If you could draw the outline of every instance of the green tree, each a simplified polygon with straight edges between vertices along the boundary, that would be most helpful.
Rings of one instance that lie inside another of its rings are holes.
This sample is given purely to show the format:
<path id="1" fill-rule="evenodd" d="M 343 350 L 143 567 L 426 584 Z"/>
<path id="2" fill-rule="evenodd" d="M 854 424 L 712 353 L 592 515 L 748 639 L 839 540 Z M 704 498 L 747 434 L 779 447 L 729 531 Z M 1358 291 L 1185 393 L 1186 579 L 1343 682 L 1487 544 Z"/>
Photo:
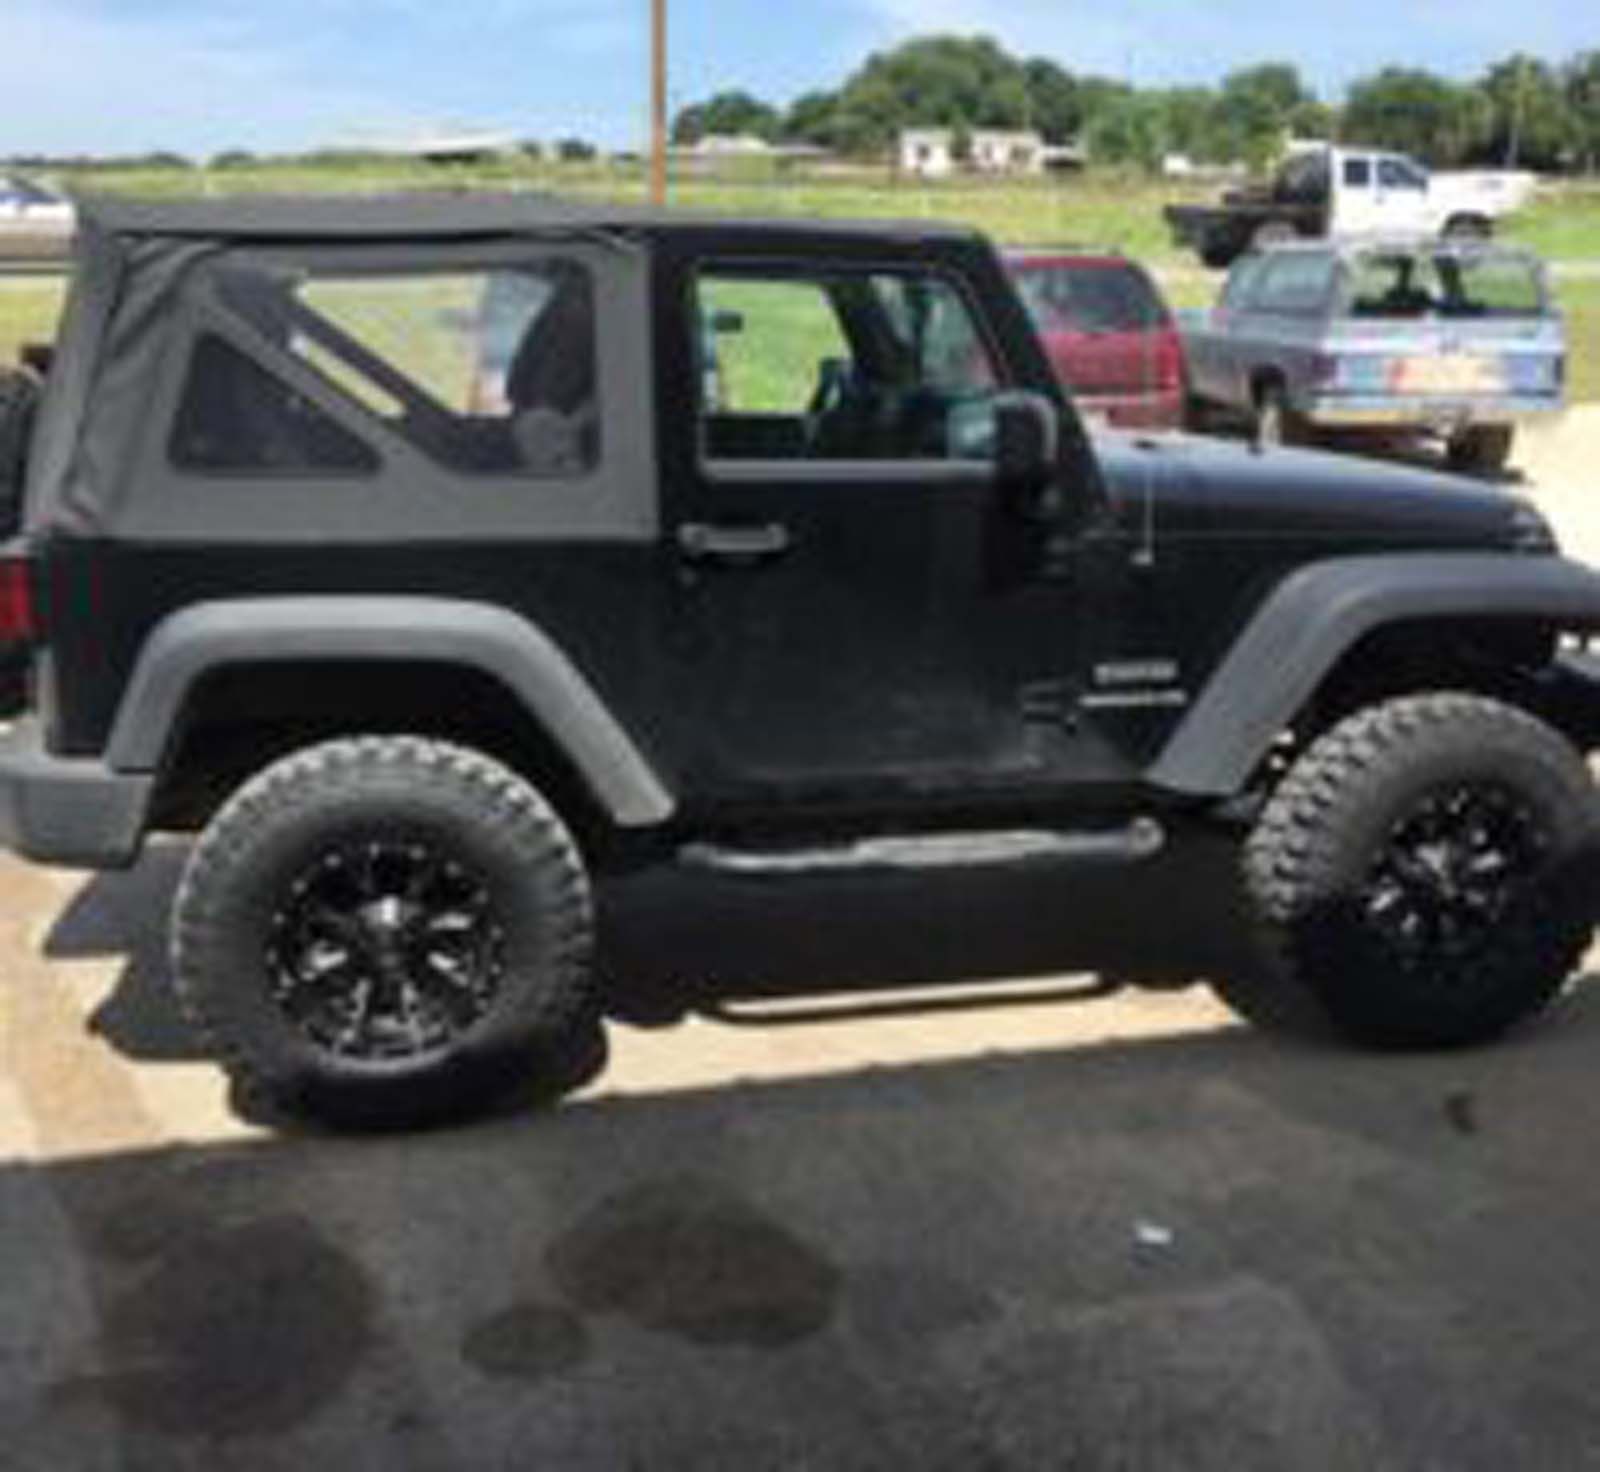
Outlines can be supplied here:
<path id="1" fill-rule="evenodd" d="M 1090 154 L 1097 161 L 1154 171 L 1169 148 L 1167 121 L 1161 95 L 1142 91 L 1119 98 L 1099 110 L 1090 124 L 1087 139 Z"/>
<path id="2" fill-rule="evenodd" d="M 1492 105 L 1478 88 L 1464 87 L 1424 70 L 1391 67 L 1352 86 L 1343 116 L 1342 135 L 1347 141 L 1404 152 L 1438 165 L 1458 164 L 1482 146 L 1492 130 Z"/>
<path id="3" fill-rule="evenodd" d="M 1297 69 L 1288 63 L 1271 62 L 1236 71 L 1224 79 L 1217 104 L 1216 126 L 1226 141 L 1228 155 L 1260 169 L 1276 159 L 1293 129 L 1296 115 L 1315 100 L 1303 82 Z"/>
<path id="4" fill-rule="evenodd" d="M 1072 75 L 1054 61 L 1036 57 L 1023 62 L 1022 73 L 1027 95 L 1028 122 L 1050 143 L 1063 144 L 1075 141 L 1083 129 L 1084 113 L 1078 83 Z"/>
<path id="5" fill-rule="evenodd" d="M 1600 168 L 1600 48 L 1576 56 L 1565 69 L 1564 80 L 1568 104 L 1571 110 L 1576 152 L 1580 165 L 1592 173 Z"/>
<path id="6" fill-rule="evenodd" d="M 782 136 L 791 140 L 822 146 L 835 146 L 834 133 L 839 103 L 838 93 L 820 90 L 803 94 L 790 105 L 782 123 Z"/>
<path id="7" fill-rule="evenodd" d="M 988 37 L 931 36 L 910 41 L 892 51 L 872 54 L 840 90 L 835 125 L 836 145 L 851 151 L 881 151 L 890 147 L 901 129 L 920 126 L 968 127 L 1019 127 L 1028 125 L 1032 99 L 1024 66 Z"/>
<path id="8" fill-rule="evenodd" d="M 674 120 L 672 134 L 674 143 L 692 145 L 709 135 L 753 135 L 771 142 L 780 134 L 783 119 L 777 109 L 741 90 L 721 92 L 705 101 L 683 109 Z"/>
<path id="9" fill-rule="evenodd" d="M 1569 92 L 1556 71 L 1542 61 L 1520 53 L 1492 66 L 1480 85 L 1492 111 L 1489 135 L 1482 143 L 1482 158 L 1509 166 L 1552 170 L 1563 166 L 1580 145 L 1579 131 Z"/>

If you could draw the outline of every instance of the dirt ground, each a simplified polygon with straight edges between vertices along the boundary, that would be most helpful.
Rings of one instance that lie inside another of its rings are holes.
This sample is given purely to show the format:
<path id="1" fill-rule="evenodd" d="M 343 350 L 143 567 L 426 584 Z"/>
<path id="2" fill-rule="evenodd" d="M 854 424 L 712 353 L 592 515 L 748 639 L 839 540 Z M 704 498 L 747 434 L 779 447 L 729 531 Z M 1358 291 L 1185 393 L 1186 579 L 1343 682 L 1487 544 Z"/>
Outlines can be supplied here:
<path id="1" fill-rule="evenodd" d="M 1594 1167 L 1600 986 L 1581 983 L 1550 1017 L 1496 1048 L 1414 1059 L 1295 1047 L 1239 1029 L 1204 990 L 1106 993 L 1089 979 L 1051 977 L 989 989 L 726 1008 L 670 1026 L 614 1026 L 610 1067 L 569 1104 L 419 1137 L 356 1140 L 269 1129 L 238 1116 L 216 1071 L 170 1007 L 160 923 L 183 854 L 161 847 L 135 873 L 88 880 L 0 861 L 0 1223 L 7 1305 L 0 1317 L 0 1468 L 35 1469 L 788 1469 L 1565 1469 L 1600 1465 L 1600 1174 Z M 775 926 L 769 943 L 824 976 L 829 951 L 907 974 L 920 949 L 935 972 L 956 944 L 1048 945 L 1049 891 L 1005 898 L 948 882 L 934 892 L 821 897 Z M 1600 409 L 1525 440 L 1518 464 L 1574 554 L 1600 557 Z M 714 933 L 729 917 L 709 912 L 684 921 Z"/>

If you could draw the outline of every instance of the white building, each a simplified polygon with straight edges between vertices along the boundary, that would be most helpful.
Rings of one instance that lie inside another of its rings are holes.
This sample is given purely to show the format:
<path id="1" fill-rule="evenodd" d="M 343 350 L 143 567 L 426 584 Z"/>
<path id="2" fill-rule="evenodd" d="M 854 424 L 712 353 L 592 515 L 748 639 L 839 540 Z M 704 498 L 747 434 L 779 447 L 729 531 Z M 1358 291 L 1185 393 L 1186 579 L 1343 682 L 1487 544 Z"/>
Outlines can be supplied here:
<path id="1" fill-rule="evenodd" d="M 899 137 L 899 171 L 903 174 L 919 177 L 938 178 L 947 177 L 954 172 L 954 132 L 949 129 L 904 130 Z"/>
<path id="2" fill-rule="evenodd" d="M 956 130 L 946 128 L 906 130 L 901 134 L 899 144 L 899 169 L 902 174 L 928 178 L 949 177 L 962 162 L 976 172 L 988 174 L 1038 174 L 1045 170 L 1051 151 L 1037 132 L 1030 130 L 976 129 L 969 134 L 970 152 L 965 160 L 956 158 Z"/>
<path id="3" fill-rule="evenodd" d="M 1044 172 L 1046 147 L 1041 136 L 1033 130 L 999 130 L 979 129 L 972 132 L 970 163 L 977 172 L 995 174 L 1035 174 Z"/>

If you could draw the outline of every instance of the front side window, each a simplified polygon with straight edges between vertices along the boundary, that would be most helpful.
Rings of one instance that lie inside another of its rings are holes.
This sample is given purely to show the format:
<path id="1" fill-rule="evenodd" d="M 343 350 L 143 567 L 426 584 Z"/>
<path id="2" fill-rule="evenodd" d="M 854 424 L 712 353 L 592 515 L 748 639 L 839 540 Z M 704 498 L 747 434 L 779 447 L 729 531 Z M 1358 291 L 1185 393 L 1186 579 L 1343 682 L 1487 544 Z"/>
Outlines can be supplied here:
<path id="1" fill-rule="evenodd" d="M 1343 167 L 1344 184 L 1347 188 L 1364 190 L 1370 188 L 1372 176 L 1372 166 L 1370 158 L 1357 156 L 1345 159 Z"/>
<path id="2" fill-rule="evenodd" d="M 1427 178 L 1417 167 L 1406 160 L 1398 158 L 1384 158 L 1379 160 L 1379 183 L 1382 188 L 1390 190 L 1424 191 L 1427 186 Z"/>
<path id="3" fill-rule="evenodd" d="M 582 475 L 597 463 L 600 447 L 594 294 L 588 269 L 574 262 L 552 258 L 526 267 L 461 272 L 327 273 L 275 268 L 229 267 L 218 275 L 220 300 L 269 347 L 250 377 L 254 390 L 240 386 L 236 399 L 267 396 L 262 384 L 274 382 L 272 354 L 288 354 L 355 409 L 448 470 L 462 473 L 561 478 Z M 337 465 L 295 466 L 296 449 L 279 438 L 249 456 L 236 470 L 337 469 Z M 218 436 L 205 427 L 210 408 L 196 370 L 180 407 L 179 420 L 208 444 Z M 232 411 L 236 419 L 251 410 L 247 401 Z"/>
<path id="4" fill-rule="evenodd" d="M 731 269 L 702 273 L 695 289 L 703 451 L 708 459 L 813 460 L 924 460 L 981 458 L 990 452 L 997 375 L 992 354 L 965 298 L 952 282 L 934 273 L 850 271 L 810 274 Z"/>

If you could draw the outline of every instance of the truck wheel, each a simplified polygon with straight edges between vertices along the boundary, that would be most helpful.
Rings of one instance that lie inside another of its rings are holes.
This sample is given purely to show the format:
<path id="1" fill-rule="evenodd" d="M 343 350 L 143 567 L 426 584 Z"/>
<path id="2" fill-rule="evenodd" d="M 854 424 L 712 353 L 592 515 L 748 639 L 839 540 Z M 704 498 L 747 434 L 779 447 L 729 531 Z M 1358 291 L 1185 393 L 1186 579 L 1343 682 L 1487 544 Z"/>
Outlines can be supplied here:
<path id="1" fill-rule="evenodd" d="M 173 962 L 179 999 L 243 1089 L 289 1111 L 359 1128 L 431 1124 L 479 1110 L 517 1087 L 546 1092 L 600 1036 L 590 972 L 592 902 L 579 850 L 559 818 L 528 783 L 493 760 L 463 748 L 412 738 L 359 738 L 313 747 L 269 767 L 226 804 L 196 845 L 179 889 L 173 921 Z"/>
<path id="2" fill-rule="evenodd" d="M 1251 238 L 1251 248 L 1256 251 L 1265 251 L 1298 239 L 1298 232 L 1288 223 L 1281 221 L 1269 221 L 1257 227 Z"/>
<path id="3" fill-rule="evenodd" d="M 1449 439 L 1446 452 L 1449 465 L 1459 471 L 1485 475 L 1503 471 L 1509 462 L 1514 440 L 1514 427 L 1507 425 L 1476 425 L 1460 430 Z"/>
<path id="4" fill-rule="evenodd" d="M 1493 235 L 1493 222 L 1488 217 L 1477 215 L 1461 215 L 1453 217 L 1446 223 L 1443 233 L 1445 239 L 1460 242 L 1476 242 L 1490 240 Z"/>
<path id="5" fill-rule="evenodd" d="M 0 370 L 0 540 L 12 536 L 20 526 L 23 486 L 28 449 L 40 391 L 38 380 L 31 373 L 17 370 Z"/>
<path id="6" fill-rule="evenodd" d="M 1429 694 L 1396 699 L 1352 715 L 1318 740 L 1291 770 L 1267 805 L 1246 846 L 1243 877 L 1263 940 L 1264 964 L 1256 978 L 1216 983 L 1222 998 L 1252 1021 L 1303 1033 L 1337 1035 L 1379 1047 L 1462 1046 L 1491 1038 L 1539 1010 L 1558 993 L 1587 950 L 1595 914 L 1586 871 L 1596 861 L 1596 798 L 1583 760 L 1561 736 L 1529 715 L 1496 701 L 1467 694 Z"/>
<path id="7" fill-rule="evenodd" d="M 1278 382 L 1268 382 L 1257 391 L 1253 437 L 1255 445 L 1263 449 L 1304 444 L 1308 438 L 1305 425 L 1290 407 L 1285 389 Z"/>

